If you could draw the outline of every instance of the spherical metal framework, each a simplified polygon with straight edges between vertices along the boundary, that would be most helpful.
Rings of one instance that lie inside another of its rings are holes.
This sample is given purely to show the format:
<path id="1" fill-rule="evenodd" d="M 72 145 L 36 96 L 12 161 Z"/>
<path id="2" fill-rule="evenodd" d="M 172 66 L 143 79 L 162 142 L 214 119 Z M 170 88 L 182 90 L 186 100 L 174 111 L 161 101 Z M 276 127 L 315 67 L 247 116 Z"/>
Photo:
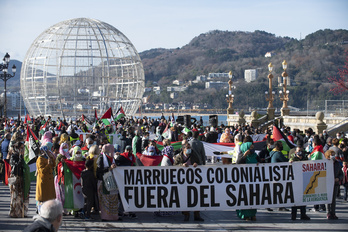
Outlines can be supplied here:
<path id="1" fill-rule="evenodd" d="M 94 108 L 101 114 L 111 107 L 116 111 L 121 105 L 127 115 L 133 115 L 140 106 L 145 86 L 144 72 L 140 57 L 129 39 L 113 26 L 97 20 L 84 18 L 78 18 L 61 22 L 44 31 L 32 44 L 27 53 L 21 69 L 21 91 L 26 107 L 31 115 L 43 115 L 78 117 L 82 114 L 89 115 L 94 115 Z"/>

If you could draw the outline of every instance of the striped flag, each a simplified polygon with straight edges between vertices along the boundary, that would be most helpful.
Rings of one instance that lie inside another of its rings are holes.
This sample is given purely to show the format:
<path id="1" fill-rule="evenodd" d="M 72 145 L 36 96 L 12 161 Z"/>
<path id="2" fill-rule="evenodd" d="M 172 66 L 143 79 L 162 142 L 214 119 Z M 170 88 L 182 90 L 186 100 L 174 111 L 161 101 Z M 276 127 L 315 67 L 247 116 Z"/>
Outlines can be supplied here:
<path id="1" fill-rule="evenodd" d="M 92 121 L 85 116 L 84 115 L 83 113 L 82 116 L 82 122 L 86 125 L 88 130 L 90 130 L 91 129 L 93 125 Z"/>
<path id="2" fill-rule="evenodd" d="M 40 146 L 38 138 L 36 136 L 28 126 L 27 133 L 27 135 L 25 143 L 25 147 L 24 158 L 26 164 L 27 164 L 30 171 L 30 177 L 31 181 L 35 181 L 36 179 L 35 175 L 36 169 L 36 159 L 38 155 L 39 157 L 40 151 Z"/>
<path id="3" fill-rule="evenodd" d="M 122 107 L 123 106 L 121 106 L 116 113 L 116 116 L 115 120 L 119 120 L 124 117 L 125 117 L 125 113 Z"/>
<path id="4" fill-rule="evenodd" d="M 65 160 L 63 170 L 64 168 L 64 175 L 65 193 L 65 197 L 64 208 L 67 209 L 79 209 L 83 208 L 84 202 L 84 198 L 82 193 L 81 178 L 81 173 L 85 167 L 85 161 L 77 161 Z"/>
<path id="5" fill-rule="evenodd" d="M 187 134 L 190 130 L 186 127 L 182 130 L 182 133 Z"/>
<path id="6" fill-rule="evenodd" d="M 116 129 L 115 120 L 113 116 L 112 110 L 111 106 L 104 114 L 101 118 L 101 119 L 105 126 L 110 125 L 114 126 L 113 127 L 114 132 Z"/>
<path id="7" fill-rule="evenodd" d="M 281 141 L 283 145 L 283 150 L 287 151 L 288 153 L 292 148 L 297 147 L 292 142 L 288 140 L 287 136 L 285 136 L 283 132 L 275 125 L 273 125 L 273 140 L 276 141 Z"/>
<path id="8" fill-rule="evenodd" d="M 40 132 L 39 133 L 43 135 L 45 133 L 48 121 L 46 121 L 44 125 L 40 127 Z"/>
<path id="9" fill-rule="evenodd" d="M 32 121 L 29 115 L 30 114 L 27 114 L 24 121 L 24 124 L 28 124 L 33 122 Z"/>

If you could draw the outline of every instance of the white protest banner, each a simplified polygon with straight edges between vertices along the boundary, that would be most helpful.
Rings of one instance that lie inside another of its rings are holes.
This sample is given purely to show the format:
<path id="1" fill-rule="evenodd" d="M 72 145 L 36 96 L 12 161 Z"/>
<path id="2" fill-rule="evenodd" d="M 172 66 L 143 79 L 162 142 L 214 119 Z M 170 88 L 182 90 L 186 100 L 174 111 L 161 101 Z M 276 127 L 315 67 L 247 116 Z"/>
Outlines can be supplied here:
<path id="1" fill-rule="evenodd" d="M 123 205 L 126 211 L 191 211 L 214 210 L 249 209 L 284 207 L 330 203 L 332 199 L 334 182 L 333 171 L 333 164 L 331 160 L 319 160 L 315 161 L 306 161 L 290 163 L 285 162 L 270 164 L 250 164 L 190 167 L 180 167 L 176 166 L 164 167 L 118 167 L 113 169 Z"/>

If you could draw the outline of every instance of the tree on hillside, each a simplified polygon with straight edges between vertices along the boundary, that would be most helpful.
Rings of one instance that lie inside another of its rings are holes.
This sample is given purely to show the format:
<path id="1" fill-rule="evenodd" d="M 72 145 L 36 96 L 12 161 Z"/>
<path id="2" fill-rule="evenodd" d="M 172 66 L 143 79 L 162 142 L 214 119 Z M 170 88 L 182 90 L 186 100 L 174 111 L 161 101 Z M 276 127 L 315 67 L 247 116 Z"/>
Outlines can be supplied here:
<path id="1" fill-rule="evenodd" d="M 338 77 L 336 76 L 332 77 L 328 77 L 328 80 L 336 85 L 335 86 L 329 90 L 335 94 L 340 94 L 345 92 L 348 91 L 348 51 L 346 51 L 346 59 L 344 67 L 341 70 L 339 67 L 338 72 Z"/>

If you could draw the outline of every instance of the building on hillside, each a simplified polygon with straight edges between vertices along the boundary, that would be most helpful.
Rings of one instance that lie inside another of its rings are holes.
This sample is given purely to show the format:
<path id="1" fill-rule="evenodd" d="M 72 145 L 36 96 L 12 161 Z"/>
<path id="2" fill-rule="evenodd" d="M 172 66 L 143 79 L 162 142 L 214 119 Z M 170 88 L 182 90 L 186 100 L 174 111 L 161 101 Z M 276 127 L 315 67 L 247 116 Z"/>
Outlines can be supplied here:
<path id="1" fill-rule="evenodd" d="M 145 87 L 145 92 L 151 92 L 152 91 L 152 87 Z"/>
<path id="2" fill-rule="evenodd" d="M 257 78 L 257 70 L 255 69 L 249 69 L 245 70 L 245 81 L 249 83 L 256 80 Z"/>
<path id="3" fill-rule="evenodd" d="M 271 52 L 267 52 L 265 55 L 266 58 L 269 58 L 275 55 L 275 53 Z"/>
<path id="4" fill-rule="evenodd" d="M 208 79 L 219 78 L 227 78 L 225 77 L 229 78 L 229 73 L 209 73 L 208 75 Z"/>
<path id="5" fill-rule="evenodd" d="M 174 80 L 173 83 L 174 85 L 178 85 L 179 86 L 183 84 L 183 81 L 179 80 Z"/>
<path id="6" fill-rule="evenodd" d="M 156 95 L 160 95 L 161 91 L 161 87 L 159 86 L 155 86 L 154 88 L 153 86 L 153 91 L 154 91 Z"/>
<path id="7" fill-rule="evenodd" d="M 170 98 L 172 99 L 176 99 L 178 97 L 178 93 L 177 92 L 174 92 L 170 93 Z"/>
<path id="8" fill-rule="evenodd" d="M 196 76 L 196 81 L 199 82 L 203 82 L 207 80 L 207 77 L 204 75 L 198 75 L 200 76 Z"/>
<path id="9" fill-rule="evenodd" d="M 205 87 L 206 89 L 213 88 L 218 89 L 227 88 L 228 86 L 229 85 L 225 82 L 219 81 L 210 81 L 205 83 Z"/>
<path id="10" fill-rule="evenodd" d="M 175 87 L 171 86 L 173 87 L 167 87 L 167 92 L 182 92 L 187 90 L 189 88 L 184 86 L 179 86 Z"/>

